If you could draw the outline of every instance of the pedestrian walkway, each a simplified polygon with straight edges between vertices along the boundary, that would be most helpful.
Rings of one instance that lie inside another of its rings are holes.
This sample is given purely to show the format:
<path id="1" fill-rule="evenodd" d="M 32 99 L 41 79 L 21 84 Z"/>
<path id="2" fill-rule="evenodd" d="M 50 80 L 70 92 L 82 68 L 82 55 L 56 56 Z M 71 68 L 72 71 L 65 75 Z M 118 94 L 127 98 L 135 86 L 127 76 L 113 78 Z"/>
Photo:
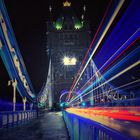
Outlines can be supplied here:
<path id="1" fill-rule="evenodd" d="M 47 112 L 45 113 L 38 117 L 40 118 L 35 119 L 29 123 L 19 127 L 13 128 L 11 128 L 3 132 L 3 134 L 0 130 L 0 140 L 35 140 L 69 140 L 69 138 L 65 124 L 62 117 L 62 113 L 60 112 Z"/>

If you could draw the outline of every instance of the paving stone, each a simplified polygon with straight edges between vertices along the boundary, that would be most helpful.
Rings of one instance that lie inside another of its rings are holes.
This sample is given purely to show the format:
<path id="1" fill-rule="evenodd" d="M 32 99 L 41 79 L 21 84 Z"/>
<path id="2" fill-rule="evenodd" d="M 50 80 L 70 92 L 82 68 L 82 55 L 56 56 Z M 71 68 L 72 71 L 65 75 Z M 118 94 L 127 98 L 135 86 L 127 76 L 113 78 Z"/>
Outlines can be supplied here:
<path id="1" fill-rule="evenodd" d="M 35 119 L 28 123 L 24 125 L 16 127 L 17 128 L 11 128 L 2 132 L 1 130 L 0 133 L 0 140 L 68 140 L 70 139 L 68 135 L 66 127 L 62 117 L 62 113 L 60 112 L 46 112 L 39 116 L 39 118 Z"/>

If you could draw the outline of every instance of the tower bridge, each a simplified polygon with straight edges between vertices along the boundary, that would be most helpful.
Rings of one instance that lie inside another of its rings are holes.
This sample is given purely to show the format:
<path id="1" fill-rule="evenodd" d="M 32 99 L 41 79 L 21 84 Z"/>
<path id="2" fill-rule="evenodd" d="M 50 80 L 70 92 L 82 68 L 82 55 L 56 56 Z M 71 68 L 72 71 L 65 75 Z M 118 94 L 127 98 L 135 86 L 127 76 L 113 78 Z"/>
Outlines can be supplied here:
<path id="1" fill-rule="evenodd" d="M 64 1 L 61 10 L 56 19 L 52 19 L 53 15 L 52 6 L 49 6 L 50 18 L 47 22 L 47 29 L 46 33 L 47 37 L 47 51 L 49 60 L 48 71 L 48 75 L 45 83 L 39 93 L 35 93 L 35 91 L 26 69 L 26 65 L 23 60 L 7 11 L 4 0 L 0 0 L 0 57 L 9 76 L 7 84 L 13 88 L 12 99 L 9 101 L 5 101 L 1 95 L 0 98 L 0 133 L 1 139 L 10 139 L 14 140 L 19 138 L 24 139 L 45 139 L 52 140 L 56 139 L 65 140 L 116 140 L 120 139 L 125 140 L 135 140 L 140 139 L 139 128 L 140 130 L 140 13 L 140 4 L 139 0 L 135 0 L 128 2 L 123 0 L 117 1 L 110 1 L 106 8 L 106 9 L 98 27 L 93 37 L 91 36 L 90 25 L 86 15 L 86 6 L 83 7 L 83 13 L 81 18 L 76 15 L 70 1 Z M 21 103 L 17 102 L 17 98 L 18 94 L 22 99 Z"/>

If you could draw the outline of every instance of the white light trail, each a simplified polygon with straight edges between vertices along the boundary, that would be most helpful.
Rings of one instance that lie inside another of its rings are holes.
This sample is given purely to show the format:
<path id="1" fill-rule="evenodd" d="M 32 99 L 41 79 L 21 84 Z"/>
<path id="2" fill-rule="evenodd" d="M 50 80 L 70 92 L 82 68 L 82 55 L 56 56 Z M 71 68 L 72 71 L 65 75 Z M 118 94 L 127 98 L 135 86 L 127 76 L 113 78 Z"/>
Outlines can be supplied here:
<path id="1" fill-rule="evenodd" d="M 110 90 L 108 90 L 102 93 L 101 94 L 108 93 L 106 92 L 117 90 L 121 88 L 123 88 L 127 86 L 129 86 L 135 83 L 140 82 L 140 79 L 137 79 L 137 80 L 130 82 L 126 84 L 120 86 L 112 89 Z M 88 92 L 82 96 L 81 96 L 77 99 L 75 101 L 79 100 L 78 99 L 87 95 L 94 91 L 94 89 Z M 94 94 L 93 98 L 95 96 Z M 99 94 L 99 95 L 100 95 L 100 94 Z"/>
<path id="2" fill-rule="evenodd" d="M 76 82 L 73 87 L 69 94 L 71 94 L 73 90 L 77 84 L 82 75 L 89 63 L 95 53 L 99 46 L 101 42 L 105 36 L 109 29 L 114 20 L 122 6 L 124 2 L 124 0 L 120 0 L 120 1 L 113 14 L 111 18 L 104 31 L 96 45 L 93 51 L 88 60 L 83 69 L 81 73 L 76 81 Z"/>
<path id="3" fill-rule="evenodd" d="M 108 80 L 103 83 L 97 87 L 93 89 L 93 91 L 99 88 L 105 84 L 109 83 L 110 82 L 118 77 L 131 69 L 140 64 L 140 60 L 137 61 L 133 64 L 128 67 L 117 74 Z M 75 100 L 76 100 L 77 97 L 75 98 L 69 102 L 69 104 Z M 80 96 L 81 96 L 81 94 L 77 95 Z M 83 93 L 82 92 L 82 94 L 83 94 Z"/>
<path id="4" fill-rule="evenodd" d="M 91 82 L 91 79 L 97 75 L 98 74 L 100 74 L 100 70 L 114 57 L 124 46 L 124 44 L 125 46 L 127 42 L 128 43 L 131 39 L 132 37 L 133 39 L 133 36 L 140 31 L 140 29 L 139 27 L 136 31 L 136 32 L 133 33 L 135 34 L 132 34 L 128 40 L 114 53 L 101 67 L 88 81 L 84 84 L 84 86 L 82 86 L 80 90 L 85 86 L 88 82 Z"/>

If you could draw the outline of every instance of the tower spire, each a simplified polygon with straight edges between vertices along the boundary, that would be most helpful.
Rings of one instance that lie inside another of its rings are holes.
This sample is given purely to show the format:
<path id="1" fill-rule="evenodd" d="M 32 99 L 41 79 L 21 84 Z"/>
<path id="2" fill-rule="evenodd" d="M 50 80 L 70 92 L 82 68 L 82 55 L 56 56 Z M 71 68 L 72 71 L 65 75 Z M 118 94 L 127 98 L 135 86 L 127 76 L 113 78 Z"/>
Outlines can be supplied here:
<path id="1" fill-rule="evenodd" d="M 49 8 L 50 16 L 50 21 L 52 22 L 53 21 L 52 10 L 52 6 L 50 4 Z"/>
<path id="2" fill-rule="evenodd" d="M 52 12 L 52 8 L 50 4 L 49 8 L 50 14 Z"/>
<path id="3" fill-rule="evenodd" d="M 83 9 L 85 13 L 86 11 L 86 6 L 84 4 Z"/>
<path id="4" fill-rule="evenodd" d="M 67 1 L 63 2 L 63 6 L 66 7 L 70 7 L 71 6 L 71 2 L 69 2 L 66 0 Z"/>
<path id="5" fill-rule="evenodd" d="M 83 9 L 83 14 L 81 16 L 82 21 L 83 21 L 85 17 L 86 7 L 84 4 Z"/>

